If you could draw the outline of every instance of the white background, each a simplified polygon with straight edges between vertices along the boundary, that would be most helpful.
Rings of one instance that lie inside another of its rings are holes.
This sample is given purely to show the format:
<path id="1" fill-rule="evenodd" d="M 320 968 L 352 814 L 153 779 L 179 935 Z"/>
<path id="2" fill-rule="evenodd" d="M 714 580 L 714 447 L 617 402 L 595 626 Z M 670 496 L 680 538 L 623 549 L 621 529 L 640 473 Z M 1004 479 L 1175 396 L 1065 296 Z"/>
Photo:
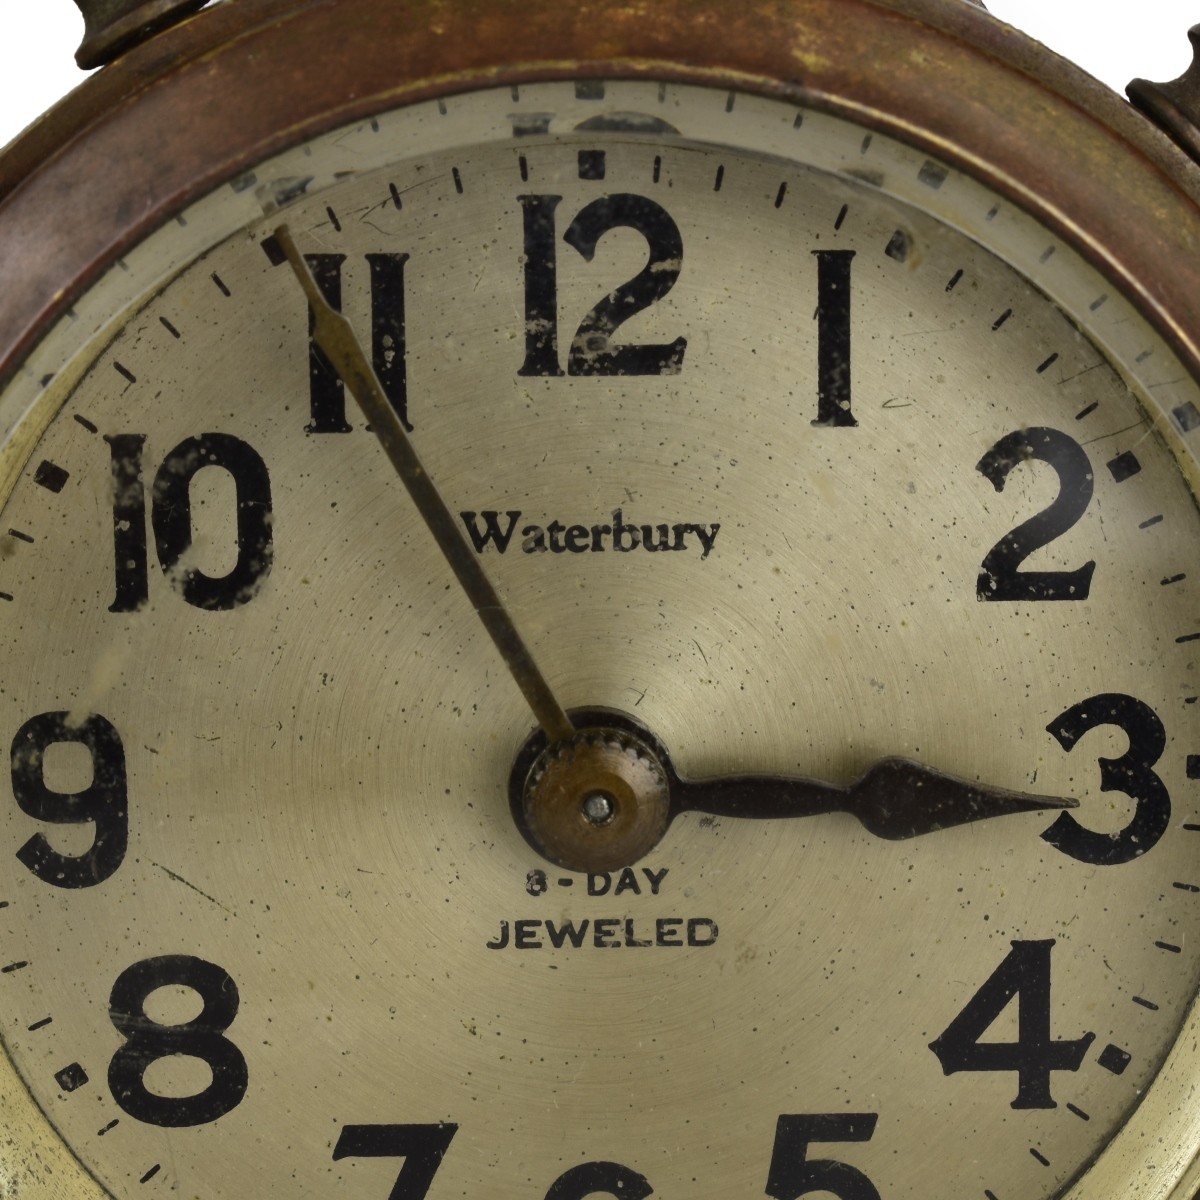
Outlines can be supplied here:
<path id="1" fill-rule="evenodd" d="M 991 13 L 1034 36 L 1119 91 L 1135 75 L 1161 82 L 1180 75 L 1192 59 L 1185 30 L 1200 19 L 1200 0 L 1116 0 L 1102 5 L 1090 0 L 986 0 Z M 82 19 L 72 0 L 5 0 L 0 12 L 0 145 L 7 142 L 57 98 L 84 78 L 74 65 L 73 55 L 82 34 Z"/>

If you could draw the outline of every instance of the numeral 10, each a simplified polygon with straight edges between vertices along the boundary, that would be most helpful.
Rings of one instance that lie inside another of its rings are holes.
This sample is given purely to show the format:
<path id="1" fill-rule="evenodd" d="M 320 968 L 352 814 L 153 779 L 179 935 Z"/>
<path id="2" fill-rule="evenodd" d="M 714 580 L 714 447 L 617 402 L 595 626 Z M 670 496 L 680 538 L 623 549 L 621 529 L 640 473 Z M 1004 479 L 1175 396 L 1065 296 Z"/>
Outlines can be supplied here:
<path id="1" fill-rule="evenodd" d="M 204 610 L 229 610 L 248 602 L 269 572 L 273 557 L 271 485 L 267 469 L 260 455 L 243 440 L 224 433 L 208 433 L 186 439 L 170 451 L 156 473 L 151 490 L 150 515 L 155 550 L 164 575 L 188 603 Z M 115 591 L 111 612 L 134 612 L 145 606 L 149 596 L 147 509 L 143 470 L 145 434 L 106 435 L 111 454 L 114 545 Z M 187 562 L 194 541 L 190 487 L 196 474 L 207 466 L 228 471 L 236 487 L 237 560 L 232 569 L 222 577 L 211 577 Z"/>

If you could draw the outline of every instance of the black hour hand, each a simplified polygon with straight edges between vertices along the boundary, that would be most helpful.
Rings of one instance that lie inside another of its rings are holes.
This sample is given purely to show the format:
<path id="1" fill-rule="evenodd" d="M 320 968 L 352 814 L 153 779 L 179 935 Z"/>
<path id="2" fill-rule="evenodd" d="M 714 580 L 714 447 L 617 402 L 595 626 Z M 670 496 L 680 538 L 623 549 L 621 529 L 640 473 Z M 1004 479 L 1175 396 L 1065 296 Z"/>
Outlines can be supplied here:
<path id="1" fill-rule="evenodd" d="M 705 780 L 672 779 L 670 793 L 673 812 L 694 811 L 731 818 L 776 819 L 811 816 L 835 811 L 853 814 L 872 835 L 891 840 L 903 840 L 959 825 L 1012 814 L 1079 807 L 1077 800 L 1023 793 L 960 779 L 907 759 L 892 756 L 875 763 L 857 780 L 846 788 L 816 780 L 763 775 L 732 776 Z"/>

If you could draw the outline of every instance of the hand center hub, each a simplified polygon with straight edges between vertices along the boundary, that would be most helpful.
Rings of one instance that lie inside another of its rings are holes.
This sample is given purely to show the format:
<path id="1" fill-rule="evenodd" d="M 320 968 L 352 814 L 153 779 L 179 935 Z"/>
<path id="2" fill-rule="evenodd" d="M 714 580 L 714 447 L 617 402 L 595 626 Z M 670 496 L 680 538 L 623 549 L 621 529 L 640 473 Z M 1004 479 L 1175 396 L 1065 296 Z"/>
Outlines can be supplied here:
<path id="1" fill-rule="evenodd" d="M 626 866 L 648 853 L 662 837 L 670 816 L 668 775 L 653 748 L 645 741 L 622 729 L 588 728 L 543 750 L 526 775 L 521 802 L 521 815 L 528 837 L 548 860 L 575 871 L 601 871 Z"/>

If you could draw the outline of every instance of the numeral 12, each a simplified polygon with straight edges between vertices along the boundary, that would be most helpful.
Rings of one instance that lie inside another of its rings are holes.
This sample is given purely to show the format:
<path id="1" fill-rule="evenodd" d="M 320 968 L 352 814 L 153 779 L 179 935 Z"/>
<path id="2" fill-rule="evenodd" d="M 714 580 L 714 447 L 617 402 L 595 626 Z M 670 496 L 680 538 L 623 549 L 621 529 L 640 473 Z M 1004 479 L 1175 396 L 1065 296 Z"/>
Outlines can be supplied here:
<path id="1" fill-rule="evenodd" d="M 680 371 L 687 343 L 683 336 L 665 344 L 622 344 L 612 341 L 616 330 L 630 318 L 668 295 L 680 275 L 683 255 L 682 236 L 673 218 L 656 202 L 641 195 L 623 193 L 597 198 L 578 212 L 562 237 L 587 262 L 593 261 L 600 238 L 612 229 L 631 228 L 644 238 L 650 252 L 642 271 L 600 300 L 580 322 L 569 348 L 567 374 L 608 376 L 676 374 Z M 563 376 L 558 349 L 558 315 L 556 209 L 563 197 L 552 195 L 520 195 L 524 216 L 525 301 L 525 357 L 519 376 Z"/>

